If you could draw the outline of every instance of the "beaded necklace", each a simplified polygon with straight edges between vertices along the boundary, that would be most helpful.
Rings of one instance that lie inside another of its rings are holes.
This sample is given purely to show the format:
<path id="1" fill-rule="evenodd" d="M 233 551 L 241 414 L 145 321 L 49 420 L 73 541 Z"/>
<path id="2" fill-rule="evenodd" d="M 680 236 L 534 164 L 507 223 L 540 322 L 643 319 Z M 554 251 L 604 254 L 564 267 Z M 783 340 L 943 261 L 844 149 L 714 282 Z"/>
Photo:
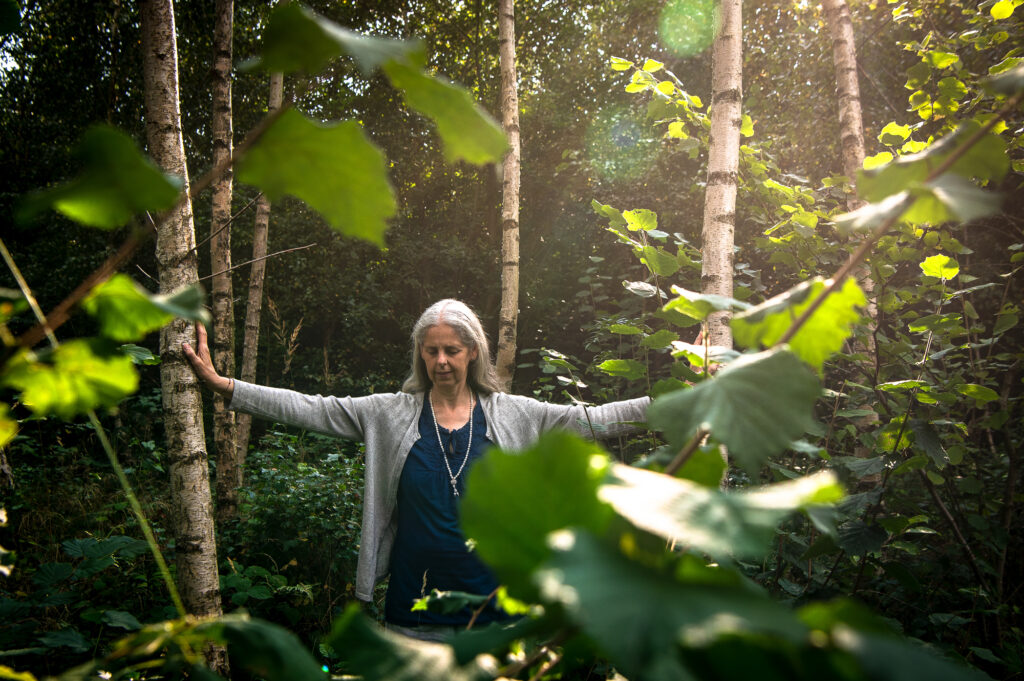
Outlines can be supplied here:
<path id="1" fill-rule="evenodd" d="M 428 394 L 428 399 L 431 409 L 431 414 L 437 438 L 441 451 L 443 460 L 449 476 L 451 486 L 455 497 L 460 496 L 457 486 L 457 481 L 466 466 L 472 443 L 473 429 L 473 419 L 474 395 L 470 391 L 469 426 L 469 436 L 466 451 L 462 462 L 457 471 L 453 474 L 441 437 L 432 400 L 432 392 Z"/>

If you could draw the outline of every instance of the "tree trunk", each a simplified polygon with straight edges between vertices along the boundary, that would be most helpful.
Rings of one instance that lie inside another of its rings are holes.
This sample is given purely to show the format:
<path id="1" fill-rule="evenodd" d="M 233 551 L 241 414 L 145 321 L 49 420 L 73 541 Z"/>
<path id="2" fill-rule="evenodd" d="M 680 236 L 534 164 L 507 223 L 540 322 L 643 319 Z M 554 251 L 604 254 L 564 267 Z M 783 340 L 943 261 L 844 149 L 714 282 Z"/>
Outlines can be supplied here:
<path id="1" fill-rule="evenodd" d="M 501 108 L 502 124 L 510 145 L 503 164 L 502 224 L 502 287 L 496 362 L 496 367 L 499 379 L 507 391 L 511 388 L 516 362 L 516 351 L 519 293 L 519 205 L 520 183 L 520 138 L 515 49 L 514 0 L 499 0 L 499 56 L 501 80 Z"/>
<path id="2" fill-rule="evenodd" d="M 824 0 L 823 4 L 832 39 L 837 88 L 837 103 L 844 172 L 853 184 L 862 168 L 866 156 L 863 130 L 862 113 L 857 72 L 856 43 L 849 8 L 845 0 Z M 864 340 L 854 342 L 854 352 L 866 354 L 869 359 L 860 365 L 868 379 L 877 382 L 877 350 L 874 340 L 874 331 L 877 318 L 877 307 L 874 297 L 874 285 L 869 265 L 861 264 L 854 270 L 854 275 L 865 294 L 868 303 L 866 311 L 869 331 Z M 856 420 L 856 426 L 861 432 L 873 430 L 880 420 L 876 412 Z M 852 190 L 847 199 L 847 209 L 853 211 L 867 204 Z M 861 446 L 856 448 L 857 456 L 871 456 L 871 448 Z M 875 475 L 868 479 L 879 480 L 881 476 Z"/>
<path id="3" fill-rule="evenodd" d="M 196 342 L 193 323 L 177 319 L 161 330 L 160 342 L 162 395 L 171 487 L 171 512 L 175 546 L 176 581 L 188 612 L 198 616 L 215 616 L 221 613 L 212 501 L 210 491 L 199 384 L 181 350 L 183 342 Z M 172 0 L 144 0 L 141 5 L 146 129 L 150 155 L 164 170 L 179 176 L 188 184 L 179 105 L 176 39 Z M 159 222 L 156 249 L 161 293 L 197 282 L 197 262 L 191 204 L 185 199 Z M 227 669 L 222 650 L 220 660 L 211 660 L 211 666 L 220 673 Z"/>
<path id="4" fill-rule="evenodd" d="M 221 375 L 232 376 L 235 372 L 234 343 L 234 316 L 231 268 L 231 226 L 233 179 L 233 171 L 229 168 L 213 185 L 210 251 L 212 273 L 212 313 L 213 321 L 211 354 L 215 366 Z M 215 5 L 214 58 L 211 79 L 212 102 L 213 162 L 215 167 L 231 158 L 233 143 L 231 64 L 232 58 L 233 0 L 217 0 Z M 235 415 L 228 408 L 225 399 L 215 394 L 213 398 L 214 440 L 217 459 L 217 518 L 220 523 L 237 516 L 237 484 L 239 465 L 237 449 Z"/>
<path id="5" fill-rule="evenodd" d="M 711 123 L 708 171 L 702 234 L 703 256 L 701 280 L 703 292 L 731 297 L 733 293 L 733 255 L 742 104 L 742 33 L 741 0 L 721 0 L 719 31 L 713 46 Z M 720 311 L 708 317 L 710 344 L 732 347 L 729 311 Z"/>
<path id="6" fill-rule="evenodd" d="M 260 321 L 266 266 L 270 204 L 268 199 L 261 195 L 257 202 L 254 224 L 252 259 L 256 260 L 251 265 L 244 332 L 242 364 L 239 376 L 242 381 L 255 382 Z M 251 428 L 251 416 L 247 414 L 237 414 L 237 435 L 238 467 L 236 472 L 235 489 L 242 487 L 244 463 L 247 452 Z M 282 106 L 283 96 L 283 73 L 272 73 L 270 77 L 269 107 L 270 113 L 277 110 Z"/>

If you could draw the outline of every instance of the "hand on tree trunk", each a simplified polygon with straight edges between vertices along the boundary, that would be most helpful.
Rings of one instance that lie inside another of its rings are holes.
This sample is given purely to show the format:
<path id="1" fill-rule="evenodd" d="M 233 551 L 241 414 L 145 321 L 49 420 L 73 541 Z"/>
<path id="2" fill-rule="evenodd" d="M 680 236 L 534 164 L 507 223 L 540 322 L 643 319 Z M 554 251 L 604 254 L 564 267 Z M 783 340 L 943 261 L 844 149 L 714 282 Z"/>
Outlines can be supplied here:
<path id="1" fill-rule="evenodd" d="M 193 350 L 188 343 L 183 343 L 183 352 L 191 364 L 198 378 L 212 390 L 221 396 L 226 400 L 230 401 L 234 386 L 234 379 L 220 376 L 214 367 L 207 340 L 207 333 L 204 325 L 196 323 L 197 339 L 197 349 Z"/>

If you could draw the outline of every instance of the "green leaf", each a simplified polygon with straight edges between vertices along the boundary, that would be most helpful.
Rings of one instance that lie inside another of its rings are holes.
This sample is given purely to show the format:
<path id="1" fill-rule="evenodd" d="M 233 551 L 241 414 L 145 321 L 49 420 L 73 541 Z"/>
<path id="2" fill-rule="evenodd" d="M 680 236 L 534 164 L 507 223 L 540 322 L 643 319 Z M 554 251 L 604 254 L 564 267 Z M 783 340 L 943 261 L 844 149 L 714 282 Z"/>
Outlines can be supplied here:
<path id="1" fill-rule="evenodd" d="M 419 641 L 383 630 L 361 612 L 358 606 L 352 605 L 335 622 L 325 642 L 344 664 L 346 671 L 368 681 L 374 680 L 401 681 L 481 681 L 492 679 L 494 674 L 487 673 L 479 660 L 474 660 L 463 666 L 458 665 L 453 647 L 446 644 Z M 321 680 L 328 677 L 322 674 Z"/>
<path id="2" fill-rule="evenodd" d="M 923 58 L 933 67 L 940 69 L 948 68 L 959 62 L 959 57 L 954 53 L 946 52 L 935 50 L 926 52 Z"/>
<path id="3" fill-rule="evenodd" d="M 912 204 L 912 198 L 909 192 L 906 191 L 891 195 L 864 206 L 856 210 L 839 215 L 834 218 L 835 223 L 839 231 L 844 234 L 852 232 L 869 232 L 883 224 L 898 219 Z"/>
<path id="4" fill-rule="evenodd" d="M 592 209 L 598 214 L 608 218 L 610 222 L 613 226 L 626 226 L 626 221 L 623 216 L 622 212 L 609 205 L 604 204 L 592 199 L 591 204 Z"/>
<path id="5" fill-rule="evenodd" d="M 666 329 L 662 329 L 644 338 L 641 342 L 641 346 L 655 349 L 659 349 L 669 347 L 673 341 L 678 340 L 678 334 Z"/>
<path id="6" fill-rule="evenodd" d="M 664 305 L 663 310 L 668 311 L 676 311 L 698 321 L 703 321 L 714 311 L 734 309 L 747 309 L 751 305 L 735 299 L 715 294 L 704 294 L 687 290 L 674 285 L 671 290 L 677 297 Z"/>
<path id="7" fill-rule="evenodd" d="M 1024 90 L 1024 62 L 1018 62 L 1016 66 L 999 72 L 992 77 L 984 81 L 984 86 L 989 90 L 997 94 L 1012 95 Z"/>
<path id="8" fill-rule="evenodd" d="M 647 58 L 642 68 L 643 71 L 651 73 L 656 72 L 660 70 L 664 67 L 664 64 L 655 60 Z"/>
<path id="9" fill-rule="evenodd" d="M 587 527 L 600 532 L 611 516 L 611 510 L 597 498 L 597 490 L 606 473 L 608 462 L 599 446 L 567 432 L 556 431 L 543 435 L 535 445 L 521 454 L 492 449 L 474 465 L 469 475 L 461 509 L 462 527 L 466 535 L 474 540 L 479 556 L 492 567 L 514 596 L 523 597 L 532 594 L 530 574 L 550 553 L 545 537 L 552 531 L 571 526 Z"/>
<path id="10" fill-rule="evenodd" d="M 852 333 L 851 326 L 861 318 L 858 308 L 868 304 L 865 295 L 853 278 L 848 278 L 839 289 L 832 293 L 789 341 L 791 351 L 820 372 L 826 358 L 839 351 Z M 800 284 L 777 296 L 734 316 L 731 322 L 735 342 L 744 347 L 751 348 L 772 346 L 786 333 L 791 325 L 822 294 L 829 282 L 819 278 Z"/>
<path id="11" fill-rule="evenodd" d="M 910 126 L 906 125 L 899 125 L 894 122 L 889 122 L 878 135 L 879 142 L 888 146 L 895 146 L 902 145 L 909 136 L 911 132 Z"/>
<path id="12" fill-rule="evenodd" d="M 328 677 L 314 657 L 294 634 L 286 629 L 268 622 L 252 619 L 245 615 L 225 615 L 197 626 L 197 632 L 226 643 L 233 662 L 251 674 L 269 681 L 325 681 Z"/>
<path id="13" fill-rule="evenodd" d="M 911 419 L 908 424 L 915 436 L 915 445 L 926 454 L 940 471 L 950 462 L 946 451 L 941 442 L 940 438 L 931 424 L 924 420 L 918 419 Z"/>
<path id="14" fill-rule="evenodd" d="M 613 507 L 617 513 L 636 527 L 664 539 L 672 545 L 707 554 L 716 559 L 761 557 L 768 548 L 778 523 L 790 513 L 808 506 L 836 502 L 843 494 L 833 473 L 824 472 L 768 486 L 727 493 L 690 481 L 622 465 L 612 465 L 608 483 L 600 488 L 599 497 Z"/>
<path id="15" fill-rule="evenodd" d="M 644 332 L 640 328 L 632 325 L 624 324 L 613 324 L 607 328 L 610 333 L 622 335 L 640 335 Z"/>
<path id="16" fill-rule="evenodd" d="M 103 613 L 102 621 L 105 625 L 128 630 L 134 631 L 142 628 L 142 625 L 135 616 L 125 611 L 113 610 L 108 610 Z"/>
<path id="17" fill-rule="evenodd" d="M 93 645 L 77 630 L 72 627 L 68 627 L 57 631 L 47 633 L 39 637 L 39 641 L 48 648 L 56 648 L 65 647 L 70 649 L 76 653 L 83 653 L 91 649 Z"/>
<path id="18" fill-rule="evenodd" d="M 1019 323 L 1019 316 L 1014 313 L 1006 313 L 998 316 L 992 332 L 993 336 L 997 336 L 1014 327 Z"/>
<path id="19" fill-rule="evenodd" d="M 361 126 L 353 120 L 332 125 L 321 125 L 307 119 L 294 110 L 288 110 L 267 130 L 238 162 L 236 171 L 239 181 L 257 186 L 273 201 L 288 193 L 304 201 L 323 215 L 331 226 L 344 234 L 361 238 L 382 246 L 387 219 L 395 214 L 396 203 L 389 183 L 384 156 L 366 137 Z"/>
<path id="20" fill-rule="evenodd" d="M 993 389 L 977 384 L 958 384 L 953 388 L 961 394 L 974 399 L 979 406 L 999 399 L 999 395 Z"/>
<path id="21" fill-rule="evenodd" d="M 663 248 L 648 245 L 643 247 L 641 260 L 653 274 L 666 277 L 674 274 L 681 268 L 676 257 L 666 252 Z"/>
<path id="22" fill-rule="evenodd" d="M 166 175 L 140 153 L 133 140 L 124 133 L 109 126 L 96 126 L 86 132 L 77 149 L 77 155 L 84 167 L 81 175 L 65 185 L 30 196 L 18 209 L 16 217 L 19 222 L 27 221 L 42 211 L 51 208 L 84 225 L 112 230 L 125 224 L 135 215 L 146 211 L 159 212 L 171 208 L 178 199 L 182 184 L 180 179 Z"/>
<path id="23" fill-rule="evenodd" d="M 624 378 L 628 380 L 636 380 L 646 375 L 647 368 L 645 364 L 636 360 L 628 359 L 609 359 L 598 365 L 597 368 L 609 375 Z"/>
<path id="24" fill-rule="evenodd" d="M 744 137 L 752 137 L 754 133 L 754 124 L 752 119 L 748 114 L 743 114 L 741 120 L 740 134 Z"/>
<path id="25" fill-rule="evenodd" d="M 419 42 L 368 37 L 343 28 L 296 3 L 284 3 L 275 8 L 264 32 L 261 57 L 246 66 L 287 73 L 301 70 L 311 74 L 319 72 L 333 59 L 343 54 L 352 55 L 364 74 L 368 75 L 388 61 L 410 58 L 422 59 Z"/>
<path id="26" fill-rule="evenodd" d="M 1013 13 L 1018 3 L 1013 2 L 1010 0 L 998 0 L 990 9 L 990 13 L 994 20 L 1002 20 L 1010 17 Z"/>
<path id="27" fill-rule="evenodd" d="M 392 61 L 384 64 L 383 69 L 393 86 L 403 92 L 406 103 L 413 109 L 433 119 L 444 146 L 445 157 L 451 162 L 462 159 L 474 164 L 482 164 L 500 161 L 507 151 L 507 140 L 501 128 L 472 98 L 468 92 L 440 78 L 423 73 L 421 69 L 406 62 Z"/>
<path id="28" fill-rule="evenodd" d="M 625 71 L 631 69 L 634 65 L 631 61 L 618 57 L 613 56 L 609 58 L 610 67 L 616 71 Z"/>
<path id="29" fill-rule="evenodd" d="M 0 448 L 5 447 L 16 435 L 18 431 L 18 422 L 11 417 L 9 408 L 7 404 L 0 403 Z"/>
<path id="30" fill-rule="evenodd" d="M 131 278 L 124 274 L 115 274 L 111 278 L 97 286 L 82 300 L 83 309 L 98 320 L 101 334 L 109 338 L 122 342 L 137 340 L 160 328 L 172 320 L 173 316 L 151 302 L 148 292 L 138 286 Z"/>
<path id="31" fill-rule="evenodd" d="M 961 145 L 979 131 L 981 126 L 976 121 L 968 121 L 961 125 L 954 134 L 945 136 L 920 153 L 903 156 L 877 169 L 860 171 L 857 184 L 860 196 L 872 203 L 910 188 L 914 184 L 924 182 L 932 171 L 940 165 Z M 950 172 L 964 177 L 999 182 L 1009 169 L 1009 160 L 1006 153 L 1006 143 L 997 135 L 990 132 L 981 137 L 951 167 Z"/>
<path id="32" fill-rule="evenodd" d="M 950 280 L 956 277 L 959 272 L 959 264 L 952 258 L 943 254 L 938 254 L 927 258 L 919 264 L 923 273 L 928 276 L 944 280 Z"/>
<path id="33" fill-rule="evenodd" d="M 658 225 L 657 218 L 657 214 L 653 211 L 645 209 L 630 210 L 623 211 L 621 216 L 625 219 L 627 228 L 631 231 L 648 231 L 656 229 Z"/>
<path id="34" fill-rule="evenodd" d="M 914 200 L 912 206 L 902 217 L 913 224 L 940 224 L 947 221 L 955 221 L 966 222 L 998 212 L 1002 198 L 996 193 L 981 189 L 965 178 L 950 174 L 946 174 L 924 185 L 912 185 L 910 190 Z"/>
<path id="35" fill-rule="evenodd" d="M 131 360 L 134 365 L 159 365 L 161 362 L 161 358 L 153 354 L 149 349 L 133 344 L 125 344 L 120 346 L 121 351 L 125 353 Z"/>
<path id="36" fill-rule="evenodd" d="M 700 447 L 696 450 L 676 473 L 674 477 L 690 481 L 707 488 L 719 488 L 728 465 L 718 446 L 711 447 Z"/>
<path id="37" fill-rule="evenodd" d="M 566 531 L 551 537 L 556 550 L 551 560 L 535 577 L 546 603 L 564 608 L 568 615 L 624 675 L 631 679 L 693 679 L 677 651 L 681 645 L 701 649 L 717 639 L 747 634 L 775 635 L 791 641 L 799 640 L 805 632 L 790 610 L 775 602 L 762 592 L 743 585 L 734 573 L 687 562 L 679 578 L 631 560 L 586 533 Z"/>
<path id="38" fill-rule="evenodd" d="M 131 360 L 115 347 L 97 341 L 76 340 L 67 342 L 45 356 L 46 362 L 38 361 L 29 354 L 21 353 L 8 362 L 3 383 L 22 391 L 21 401 L 37 415 L 54 414 L 63 419 L 69 419 L 76 415 L 95 408 L 113 406 L 137 389 L 138 377 Z"/>
<path id="39" fill-rule="evenodd" d="M 727 446 L 731 455 L 749 471 L 756 471 L 768 457 L 784 450 L 807 430 L 814 427 L 813 406 L 820 393 L 820 385 L 814 373 L 788 349 L 776 349 L 760 353 L 742 356 L 719 372 L 713 380 L 702 382 L 689 390 L 673 392 L 656 400 L 647 413 L 652 427 L 663 431 L 672 445 L 680 450 L 701 427 L 708 426 L 713 438 Z"/>

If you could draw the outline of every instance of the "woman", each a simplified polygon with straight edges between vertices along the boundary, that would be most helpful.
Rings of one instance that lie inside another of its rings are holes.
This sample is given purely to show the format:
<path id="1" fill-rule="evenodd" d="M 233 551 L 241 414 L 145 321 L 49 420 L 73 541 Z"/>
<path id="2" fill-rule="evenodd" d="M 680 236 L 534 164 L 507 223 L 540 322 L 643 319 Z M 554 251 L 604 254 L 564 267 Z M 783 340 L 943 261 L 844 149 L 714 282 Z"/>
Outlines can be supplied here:
<path id="1" fill-rule="evenodd" d="M 609 437 L 630 428 L 622 423 L 645 420 L 649 397 L 591 407 L 555 405 L 501 392 L 492 362 L 488 342 L 478 317 L 462 302 L 446 298 L 425 310 L 413 328 L 411 369 L 400 393 L 350 397 L 324 397 L 258 386 L 218 375 L 212 364 L 203 327 L 199 325 L 197 352 L 186 343 L 183 349 L 200 379 L 229 402 L 229 409 L 348 439 L 366 441 L 366 457 L 362 528 L 356 580 L 356 597 L 370 602 L 375 584 L 390 573 L 384 617 L 390 627 L 419 638 L 438 640 L 466 625 L 472 614 L 469 609 L 450 615 L 410 611 L 414 600 L 436 589 L 488 594 L 498 585 L 489 570 L 468 550 L 458 524 L 458 504 L 470 466 L 491 444 L 510 450 L 526 448 L 545 431 L 562 427 L 589 434 L 588 423 L 601 424 Z M 491 609 L 475 619 L 478 624 L 503 618 L 501 612 Z"/>

